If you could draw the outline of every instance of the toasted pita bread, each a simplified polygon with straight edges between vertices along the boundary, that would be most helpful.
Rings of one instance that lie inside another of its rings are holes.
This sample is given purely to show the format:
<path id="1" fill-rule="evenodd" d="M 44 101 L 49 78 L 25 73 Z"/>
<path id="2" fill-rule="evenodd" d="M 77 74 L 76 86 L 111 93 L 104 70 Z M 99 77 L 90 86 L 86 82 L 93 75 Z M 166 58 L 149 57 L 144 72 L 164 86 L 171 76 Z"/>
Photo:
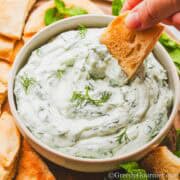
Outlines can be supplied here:
<path id="1" fill-rule="evenodd" d="M 5 100 L 3 105 L 2 108 L 2 112 L 7 112 L 11 114 L 11 112 L 9 104 L 7 97 L 6 100 Z"/>
<path id="2" fill-rule="evenodd" d="M 17 173 L 16 180 L 42 180 L 40 179 L 47 180 L 55 180 L 55 178 L 48 168 L 47 166 L 41 159 L 33 150 L 28 144 L 25 140 L 23 140 L 22 145 L 22 147 L 20 156 L 19 165 Z"/>
<path id="3" fill-rule="evenodd" d="M 4 84 L 0 82 L 0 112 L 1 114 L 1 110 L 2 106 L 4 103 L 7 97 L 7 85 L 4 85 Z"/>
<path id="4" fill-rule="evenodd" d="M 37 0 L 9 0 L 3 1 L 5 0 L 0 0 L 0 34 L 13 39 L 20 39 L 23 29 L 26 18 L 31 8 L 35 2 Z"/>
<path id="5" fill-rule="evenodd" d="M 75 6 L 80 7 L 88 11 L 89 14 L 104 14 L 102 10 L 89 0 L 82 0 L 84 1 L 80 0 L 64 0 L 65 3 L 67 7 L 70 7 Z"/>
<path id="6" fill-rule="evenodd" d="M 17 162 L 17 159 L 20 147 L 20 135 L 14 123 L 14 119 L 13 118 L 9 113 L 5 112 L 1 115 L 0 120 L 0 143 L 1 141 L 0 150 L 0 179 L 3 180 L 12 179 L 13 175 L 14 177 L 15 170 L 15 166 Z"/>
<path id="7" fill-rule="evenodd" d="M 180 170 L 180 158 L 176 157 L 172 152 L 170 152 L 166 146 L 162 146 L 158 147 L 146 156 L 141 162 L 142 167 L 143 167 L 149 172 L 157 174 L 161 174 L 160 179 L 162 180 L 169 179 L 175 180 L 179 180 Z"/>
<path id="8" fill-rule="evenodd" d="M 135 74 L 140 66 L 143 62 L 146 57 L 152 50 L 159 38 L 164 28 L 162 25 L 156 25 L 153 27 L 149 29 L 141 31 L 137 31 L 127 28 L 124 22 L 125 22 L 125 18 L 127 15 L 127 13 L 119 16 L 112 21 L 102 35 L 100 39 L 101 43 L 105 44 L 111 53 L 118 61 L 124 71 L 128 76 L 130 78 Z"/>
<path id="9" fill-rule="evenodd" d="M 38 32 L 38 31 L 44 27 L 45 27 L 44 20 L 45 12 L 50 8 L 54 7 L 54 1 L 47 1 L 39 4 L 36 8 L 31 14 L 29 17 L 25 26 L 24 32 L 24 36 L 31 36 Z M 64 0 L 65 3 L 67 7 L 76 6 L 80 7 L 87 10 L 90 13 L 99 14 L 103 14 L 103 13 L 98 7 L 88 0 Z"/>
<path id="10" fill-rule="evenodd" d="M 0 57 L 1 59 L 9 61 L 10 57 L 12 54 L 15 43 L 15 40 L 10 39 L 5 37 L 1 35 L 0 36 Z"/>
<path id="11" fill-rule="evenodd" d="M 33 35 L 24 35 L 23 38 L 22 38 L 24 43 L 26 43 L 36 34 L 31 34 Z"/>
<path id="12" fill-rule="evenodd" d="M 10 63 L 13 63 L 16 57 L 16 56 L 20 50 L 23 46 L 24 44 L 23 40 L 19 40 L 21 41 L 16 41 L 13 51 L 10 58 Z"/>
<path id="13" fill-rule="evenodd" d="M 7 63 L 1 60 L 0 63 L 0 113 L 1 111 L 2 105 L 3 105 L 7 97 L 7 90 L 8 76 L 10 69 L 10 65 Z"/>
<path id="14" fill-rule="evenodd" d="M 0 82 L 1 82 L 6 85 L 8 82 L 8 78 L 9 72 L 11 68 L 11 66 L 7 63 L 1 60 L 0 61 Z"/>
<path id="15" fill-rule="evenodd" d="M 0 165 L 0 180 L 10 180 L 14 179 L 14 177 L 16 173 L 16 168 L 18 160 L 15 160 L 15 161 L 12 166 L 7 169 L 6 168 L 2 168 Z"/>
<path id="16" fill-rule="evenodd" d="M 45 12 L 50 8 L 54 7 L 54 1 L 50 0 L 52 1 L 47 1 L 40 3 L 41 4 L 36 7 L 36 8 L 30 15 L 25 26 L 24 33 L 25 36 L 28 36 L 34 34 L 44 27 L 45 27 L 44 20 Z"/>

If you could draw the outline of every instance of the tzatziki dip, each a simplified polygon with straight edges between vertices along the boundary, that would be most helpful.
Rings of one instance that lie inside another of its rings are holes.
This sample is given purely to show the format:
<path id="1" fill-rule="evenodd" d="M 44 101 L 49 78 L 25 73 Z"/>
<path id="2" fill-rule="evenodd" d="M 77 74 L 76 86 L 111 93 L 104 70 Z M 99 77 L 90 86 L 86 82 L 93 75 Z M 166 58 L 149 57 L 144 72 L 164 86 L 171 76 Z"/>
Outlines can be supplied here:
<path id="1" fill-rule="evenodd" d="M 16 77 L 14 91 L 17 107 L 18 114 L 25 125 L 34 136 L 42 142 L 52 148 L 60 152 L 77 157 L 86 158 L 103 159 L 118 156 L 135 150 L 144 145 L 157 135 L 168 119 L 171 108 L 173 96 L 168 84 L 168 78 L 166 70 L 159 64 L 152 52 L 147 58 L 134 79 L 129 81 L 119 65 L 116 59 L 112 57 L 105 45 L 102 45 L 99 41 L 100 36 L 104 30 L 103 28 L 90 28 L 85 31 L 74 30 L 65 32 L 60 34 L 49 42 L 38 49 L 34 50 L 28 60 L 26 65 L 20 70 Z"/>

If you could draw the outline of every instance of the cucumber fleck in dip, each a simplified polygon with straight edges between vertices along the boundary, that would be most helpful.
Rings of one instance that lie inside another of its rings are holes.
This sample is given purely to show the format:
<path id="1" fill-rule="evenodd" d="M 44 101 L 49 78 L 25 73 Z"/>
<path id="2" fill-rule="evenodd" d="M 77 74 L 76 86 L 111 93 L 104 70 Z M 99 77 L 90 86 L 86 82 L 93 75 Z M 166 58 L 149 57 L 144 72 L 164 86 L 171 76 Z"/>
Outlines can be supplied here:
<path id="1" fill-rule="evenodd" d="M 32 133 L 36 137 L 42 142 L 54 149 L 59 151 L 76 157 L 102 159 L 118 156 L 132 151 L 144 145 L 157 135 L 160 130 L 167 122 L 169 113 L 171 109 L 173 95 L 168 84 L 167 72 L 158 62 L 152 53 L 147 58 L 138 73 L 135 79 L 128 83 L 127 77 L 121 69 L 117 62 L 108 51 L 106 47 L 99 42 L 99 38 L 103 31 L 103 28 L 93 29 L 82 31 L 75 30 L 62 33 L 40 48 L 32 52 L 27 64 L 19 71 L 16 78 L 14 90 L 18 112 L 23 122 Z"/>

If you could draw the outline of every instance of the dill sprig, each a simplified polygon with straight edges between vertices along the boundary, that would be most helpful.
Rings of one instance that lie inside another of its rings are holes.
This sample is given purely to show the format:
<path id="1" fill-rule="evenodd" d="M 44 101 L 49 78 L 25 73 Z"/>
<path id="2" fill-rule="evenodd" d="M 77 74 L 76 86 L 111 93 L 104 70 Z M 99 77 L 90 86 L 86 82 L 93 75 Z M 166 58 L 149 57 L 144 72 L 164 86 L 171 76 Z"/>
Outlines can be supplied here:
<path id="1" fill-rule="evenodd" d="M 59 69 L 55 72 L 55 74 L 57 78 L 57 79 L 61 79 L 63 74 L 64 74 L 65 70 Z"/>
<path id="2" fill-rule="evenodd" d="M 29 78 L 27 74 L 25 74 L 25 75 L 20 77 L 21 83 L 26 94 L 27 94 L 31 86 L 35 84 L 36 80 L 34 78 L 30 77 Z"/>
<path id="3" fill-rule="evenodd" d="M 83 93 L 80 91 L 74 91 L 72 96 L 71 101 L 76 103 L 77 106 L 88 103 L 91 104 L 98 106 L 102 106 L 104 103 L 108 101 L 111 95 L 111 93 L 106 91 L 102 92 L 101 97 L 98 99 L 94 99 L 89 95 L 89 91 L 92 89 L 88 86 L 86 86 L 85 89 L 85 93 Z"/>
<path id="4" fill-rule="evenodd" d="M 79 33 L 82 39 L 85 38 L 87 31 L 87 30 L 86 26 L 85 26 L 81 24 L 81 26 L 80 24 L 78 28 L 79 32 Z"/>
<path id="5" fill-rule="evenodd" d="M 127 142 L 129 139 L 129 138 L 127 134 L 127 128 L 123 128 L 117 138 L 117 140 L 119 143 L 120 145 L 123 141 Z"/>

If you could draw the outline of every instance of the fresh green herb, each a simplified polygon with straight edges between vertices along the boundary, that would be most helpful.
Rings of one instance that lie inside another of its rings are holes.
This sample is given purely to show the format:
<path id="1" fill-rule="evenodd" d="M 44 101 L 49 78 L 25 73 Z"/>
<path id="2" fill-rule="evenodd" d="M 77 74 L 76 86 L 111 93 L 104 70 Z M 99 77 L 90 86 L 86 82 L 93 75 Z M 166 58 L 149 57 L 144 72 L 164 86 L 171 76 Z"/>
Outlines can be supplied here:
<path id="1" fill-rule="evenodd" d="M 61 79 L 63 74 L 64 74 L 65 70 L 59 69 L 55 72 L 55 74 L 57 78 L 57 79 Z"/>
<path id="2" fill-rule="evenodd" d="M 55 7 L 53 8 L 48 9 L 45 13 L 45 15 L 44 19 L 45 25 L 49 25 L 57 21 L 66 17 L 80 15 L 89 13 L 87 11 L 79 7 L 74 7 L 66 8 L 65 5 L 64 1 L 60 0 L 54 0 Z"/>
<path id="3" fill-rule="evenodd" d="M 173 153 L 177 156 L 180 157 L 180 129 L 178 129 L 176 130 L 177 138 L 176 147 L 176 151 Z"/>
<path id="4" fill-rule="evenodd" d="M 180 129 L 178 129 L 176 130 L 177 134 L 177 142 L 176 149 L 180 151 Z"/>
<path id="5" fill-rule="evenodd" d="M 158 132 L 159 131 L 155 131 L 151 133 L 150 138 L 152 139 L 157 136 Z"/>
<path id="6" fill-rule="evenodd" d="M 176 66 L 177 70 L 180 76 L 180 44 L 179 44 L 170 38 L 167 34 L 168 33 L 163 33 L 161 36 L 159 42 L 160 40 L 160 42 L 165 48 L 168 52 Z"/>
<path id="7" fill-rule="evenodd" d="M 119 135 L 118 134 L 117 140 L 119 143 L 120 145 L 123 141 L 124 139 L 126 143 L 129 139 L 127 135 L 127 129 L 125 128 L 123 128 L 123 131 L 122 129 Z"/>
<path id="8" fill-rule="evenodd" d="M 83 104 L 83 102 L 87 101 L 86 100 L 85 94 L 84 96 L 81 92 L 77 91 L 74 91 L 72 96 L 71 99 L 72 102 L 76 102 L 76 105 L 79 106 Z"/>
<path id="9" fill-rule="evenodd" d="M 76 103 L 77 106 L 88 103 L 98 106 L 100 106 L 104 104 L 104 103 L 108 101 L 111 95 L 111 93 L 109 92 L 104 91 L 101 96 L 100 99 L 93 99 L 91 96 L 90 98 L 89 91 L 92 89 L 88 86 L 86 86 L 85 89 L 85 93 L 83 93 L 79 91 L 74 91 L 72 96 L 71 101 Z"/>
<path id="10" fill-rule="evenodd" d="M 60 0 L 54 0 L 55 7 L 56 7 L 59 13 L 59 14 L 63 15 L 65 12 L 65 5 L 64 1 Z"/>
<path id="11" fill-rule="evenodd" d="M 80 33 L 81 38 L 85 38 L 87 31 L 87 30 L 86 26 L 83 25 L 79 25 L 78 29 L 79 31 L 79 35 Z"/>
<path id="12" fill-rule="evenodd" d="M 41 51 L 39 47 L 36 51 L 36 54 L 39 56 L 41 56 Z"/>
<path id="13" fill-rule="evenodd" d="M 112 5 L 112 13 L 114 16 L 118 16 L 119 15 L 120 11 L 122 8 L 125 1 L 126 0 L 113 0 Z"/>
<path id="14" fill-rule="evenodd" d="M 173 153 L 180 158 L 180 149 L 178 152 L 178 150 Z"/>
<path id="15" fill-rule="evenodd" d="M 45 25 L 49 25 L 65 17 L 57 12 L 59 11 L 55 8 L 52 8 L 48 9 L 45 13 L 45 17 L 44 22 L 45 20 Z"/>
<path id="16" fill-rule="evenodd" d="M 23 77 L 22 75 L 20 79 L 21 81 L 21 83 L 23 87 L 26 94 L 27 94 L 30 87 L 36 83 L 34 82 L 36 82 L 34 78 L 28 77 L 28 76 L 26 73 Z"/>
<path id="17" fill-rule="evenodd" d="M 75 16 L 80 15 L 87 14 L 89 13 L 85 10 L 79 7 L 72 7 L 70 8 L 66 8 L 65 10 L 65 14 L 68 16 Z"/>
<path id="18" fill-rule="evenodd" d="M 118 166 L 126 171 L 126 174 L 124 174 L 121 176 L 121 180 L 132 180 L 130 179 L 137 180 L 148 180 L 148 176 L 145 170 L 141 168 L 137 162 L 127 162 L 129 163 L 121 164 L 122 165 Z"/>

